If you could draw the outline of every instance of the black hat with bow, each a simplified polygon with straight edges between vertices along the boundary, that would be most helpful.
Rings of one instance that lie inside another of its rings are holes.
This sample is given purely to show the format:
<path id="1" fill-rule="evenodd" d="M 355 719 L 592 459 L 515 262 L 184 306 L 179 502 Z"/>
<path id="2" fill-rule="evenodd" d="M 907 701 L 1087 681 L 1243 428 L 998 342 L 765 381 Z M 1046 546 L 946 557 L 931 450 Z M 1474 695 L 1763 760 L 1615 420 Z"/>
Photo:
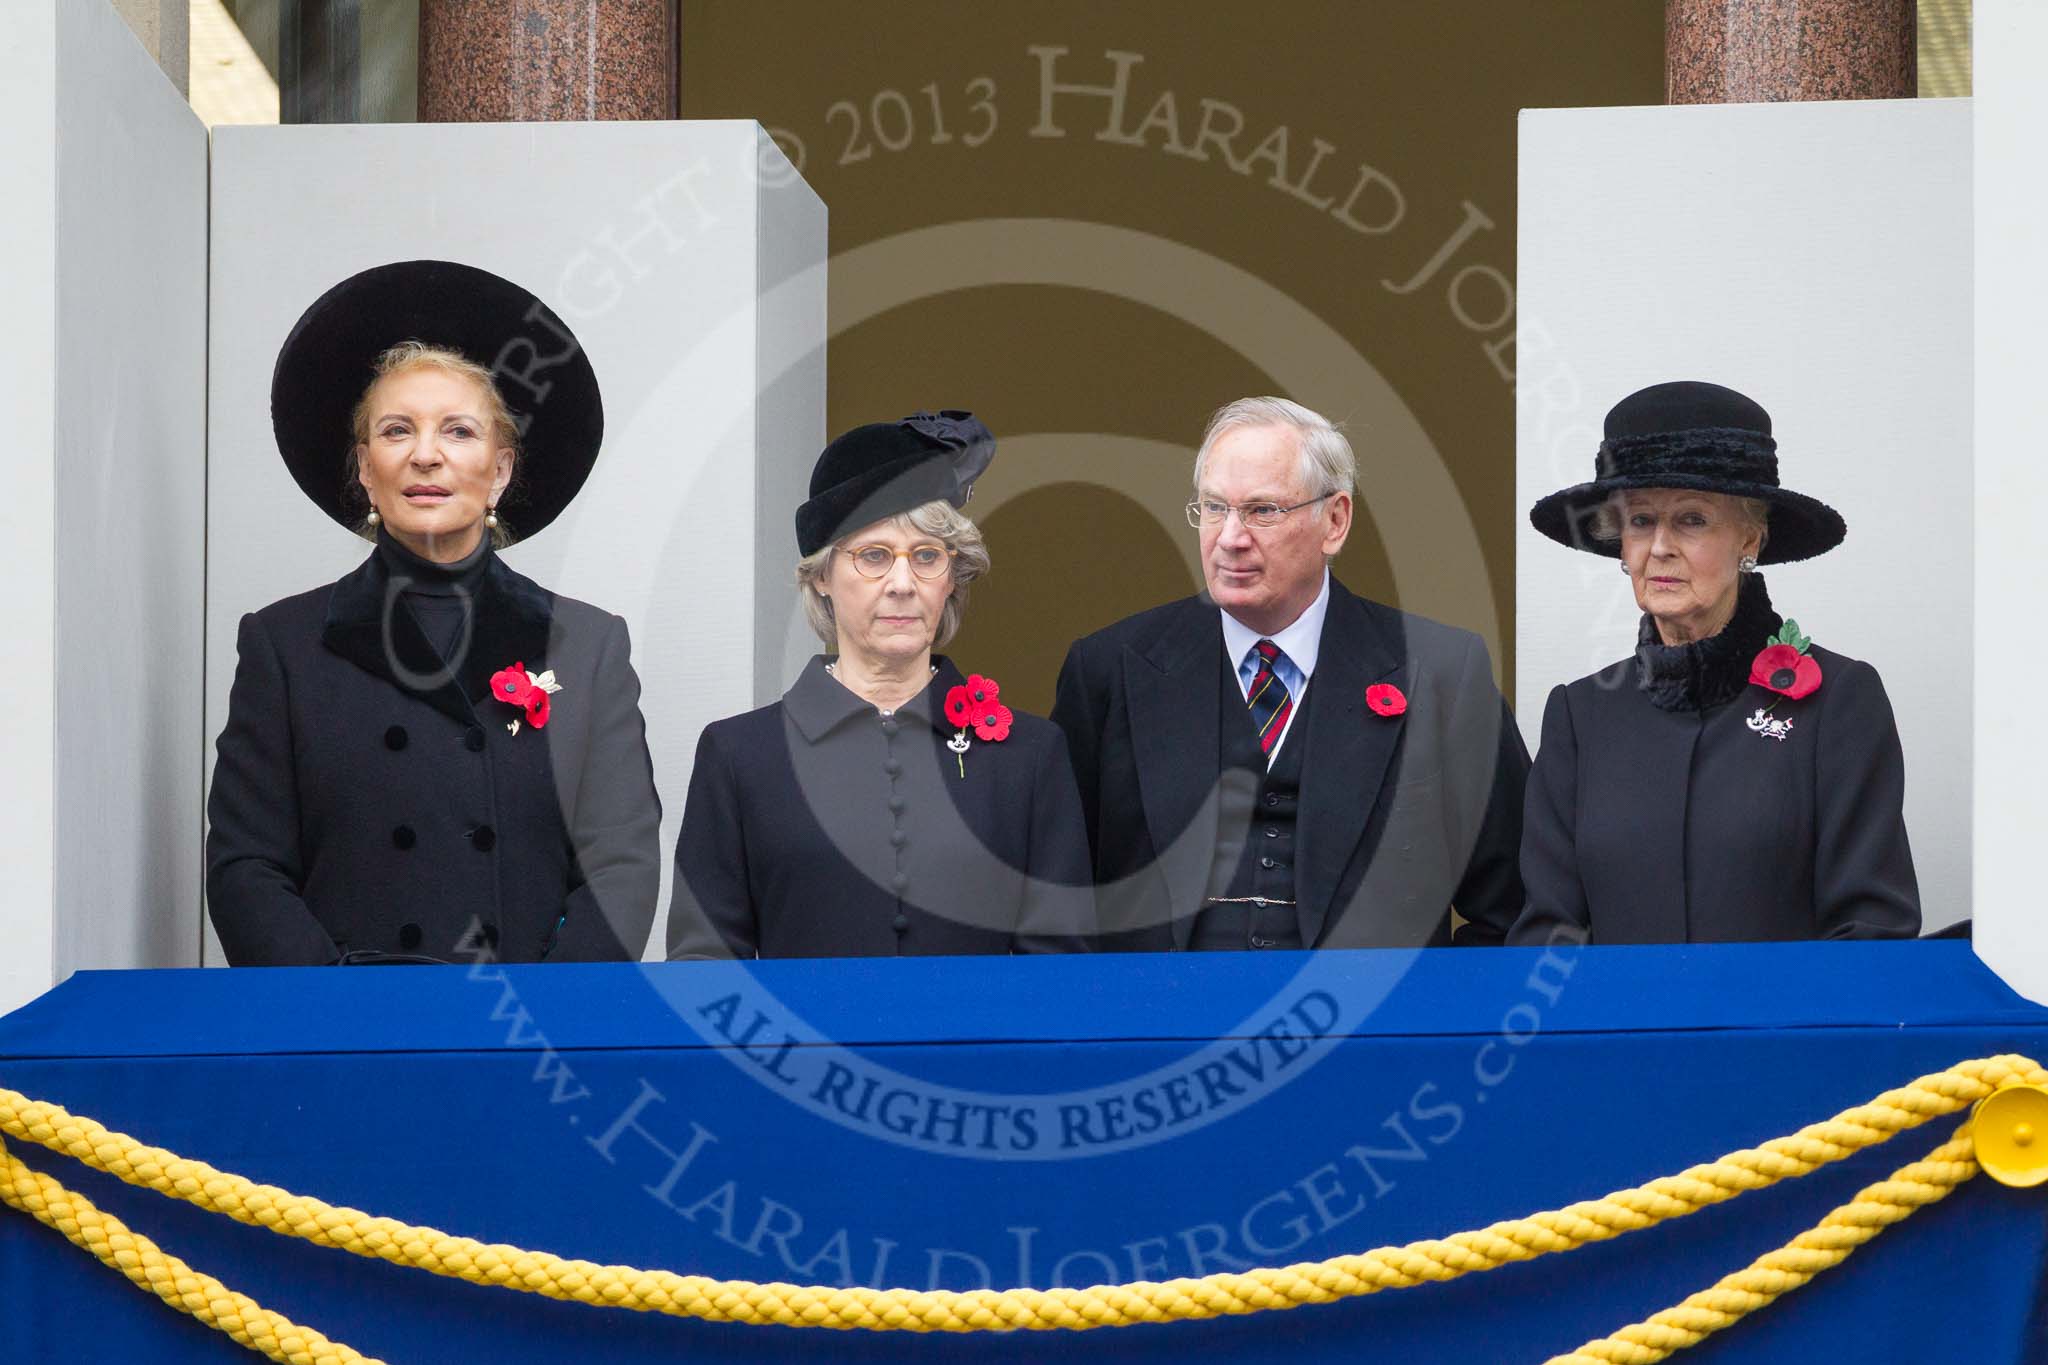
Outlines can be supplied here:
<path id="1" fill-rule="evenodd" d="M 322 511 L 345 526 L 352 526 L 352 418 L 356 405 L 374 378 L 374 364 L 385 351 L 408 340 L 453 350 L 489 370 L 520 431 L 521 467 L 499 510 L 524 538 L 552 522 L 580 490 L 597 458 L 603 435 L 603 406 L 594 370 L 575 335 L 551 308 L 528 290 L 488 271 L 452 261 L 413 260 L 374 267 L 342 280 L 307 307 L 280 348 L 271 385 L 272 423 L 279 450 L 299 487 Z"/>
<path id="2" fill-rule="evenodd" d="M 1844 519 L 1831 506 L 1781 486 L 1770 416 L 1758 403 L 1733 389 L 1698 381 L 1675 381 L 1644 388 L 1619 401 L 1607 414 L 1593 480 L 1550 494 L 1535 505 L 1529 516 L 1536 530 L 1569 547 L 1618 558 L 1620 546 L 1614 535 L 1600 533 L 1600 508 L 1619 490 L 1658 488 L 1687 489 L 1761 500 L 1769 505 L 1768 532 L 1758 562 L 1769 564 L 1809 559 L 1837 546 L 1847 534 Z"/>
<path id="3" fill-rule="evenodd" d="M 800 553 L 807 558 L 847 533 L 940 499 L 958 508 L 967 504 L 973 485 L 993 460 L 997 442 L 986 426 L 967 411 L 943 410 L 937 413 L 922 411 L 896 422 L 866 424 L 848 431 L 828 444 L 815 462 L 808 498 L 795 512 L 795 526 Z"/>

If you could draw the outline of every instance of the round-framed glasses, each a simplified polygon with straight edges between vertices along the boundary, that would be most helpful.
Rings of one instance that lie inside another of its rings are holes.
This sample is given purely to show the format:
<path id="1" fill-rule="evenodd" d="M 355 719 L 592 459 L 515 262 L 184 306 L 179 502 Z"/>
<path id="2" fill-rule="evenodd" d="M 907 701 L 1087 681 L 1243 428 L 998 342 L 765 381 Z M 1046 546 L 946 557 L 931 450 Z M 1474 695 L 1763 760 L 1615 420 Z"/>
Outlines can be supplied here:
<path id="1" fill-rule="evenodd" d="M 1231 512 L 1236 511 L 1243 526 L 1264 529 L 1280 525 L 1292 512 L 1325 500 L 1334 494 L 1327 493 L 1292 505 L 1282 505 L 1270 502 L 1259 502 L 1239 505 L 1226 503 L 1219 500 L 1197 498 L 1186 505 L 1187 519 L 1191 527 L 1217 526 L 1226 522 Z"/>
<path id="2" fill-rule="evenodd" d="M 900 551 L 876 543 L 852 547 L 844 551 L 859 574 L 866 579 L 880 579 L 889 573 L 897 559 L 907 560 L 913 576 L 926 581 L 936 580 L 946 575 L 957 552 L 940 545 L 926 543 Z"/>

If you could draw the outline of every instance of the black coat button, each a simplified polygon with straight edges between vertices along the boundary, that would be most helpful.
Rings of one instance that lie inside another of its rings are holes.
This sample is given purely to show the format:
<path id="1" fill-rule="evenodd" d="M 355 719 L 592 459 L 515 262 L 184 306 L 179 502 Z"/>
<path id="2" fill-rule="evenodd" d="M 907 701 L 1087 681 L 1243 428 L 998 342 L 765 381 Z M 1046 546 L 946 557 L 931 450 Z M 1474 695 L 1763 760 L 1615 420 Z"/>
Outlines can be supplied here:
<path id="1" fill-rule="evenodd" d="M 394 827 L 391 834 L 393 845 L 400 850 L 410 850 L 416 845 L 416 833 L 409 825 L 401 824 Z"/>
<path id="2" fill-rule="evenodd" d="M 899 934 L 905 933 L 909 927 L 910 922 L 908 916 L 899 912 L 892 921 L 892 929 Z"/>
<path id="3" fill-rule="evenodd" d="M 1264 949 L 1276 946 L 1276 940 L 1256 936 L 1252 936 L 1249 940 L 1250 946 L 1254 949 Z"/>
<path id="4" fill-rule="evenodd" d="M 881 729 L 886 736 L 895 736 L 900 728 L 900 723 L 892 717 L 881 720 Z"/>
<path id="5" fill-rule="evenodd" d="M 891 886 L 899 897 L 907 888 L 909 880 L 907 874 L 899 872 L 891 876 Z"/>
<path id="6" fill-rule="evenodd" d="M 494 847 L 496 838 L 494 829 L 487 823 L 474 828 L 469 835 L 473 845 L 478 851 L 488 852 Z"/>
<path id="7" fill-rule="evenodd" d="M 885 773 L 892 779 L 901 775 L 903 765 L 897 760 L 892 758 L 885 761 L 883 768 Z"/>
<path id="8" fill-rule="evenodd" d="M 1280 832 L 1277 827 L 1266 827 L 1264 831 L 1264 837 L 1271 839 L 1278 838 Z"/>
<path id="9" fill-rule="evenodd" d="M 422 940 L 422 931 L 419 925 L 412 923 L 406 923 L 399 928 L 398 941 L 399 951 L 409 952 L 417 948 Z"/>
<path id="10" fill-rule="evenodd" d="M 1259 860 L 1261 868 L 1271 869 L 1277 866 L 1276 861 L 1270 857 L 1263 857 Z"/>
<path id="11" fill-rule="evenodd" d="M 403 750 L 407 745 L 409 738 L 408 733 L 402 725 L 392 725 L 386 730 L 384 738 L 387 748 L 393 751 Z"/>
<path id="12" fill-rule="evenodd" d="M 900 796 L 892 796 L 888 802 L 888 807 L 893 814 L 901 814 L 906 808 L 906 800 Z"/>
<path id="13" fill-rule="evenodd" d="M 486 746 L 486 733 L 480 726 L 471 725 L 467 730 L 464 741 L 467 748 L 473 752 L 481 752 Z"/>
<path id="14" fill-rule="evenodd" d="M 907 844 L 909 838 L 907 831 L 899 829 L 892 831 L 890 841 L 894 847 L 901 848 Z"/>
<path id="15" fill-rule="evenodd" d="M 1268 793 L 1265 799 L 1266 805 L 1270 807 L 1277 806 L 1280 801 L 1280 796 L 1276 793 Z"/>

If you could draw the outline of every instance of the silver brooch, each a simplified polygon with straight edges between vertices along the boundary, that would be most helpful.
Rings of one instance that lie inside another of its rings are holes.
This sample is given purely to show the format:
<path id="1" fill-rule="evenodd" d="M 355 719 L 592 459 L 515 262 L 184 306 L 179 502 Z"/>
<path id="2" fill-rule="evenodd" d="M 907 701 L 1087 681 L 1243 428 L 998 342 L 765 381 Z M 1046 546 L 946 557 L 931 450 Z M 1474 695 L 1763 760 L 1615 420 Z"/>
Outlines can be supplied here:
<path id="1" fill-rule="evenodd" d="M 1788 737 L 1794 726 L 1794 718 L 1774 718 L 1769 715 L 1766 708 L 1759 707 L 1746 723 L 1748 728 L 1761 736 L 1782 741 Z"/>

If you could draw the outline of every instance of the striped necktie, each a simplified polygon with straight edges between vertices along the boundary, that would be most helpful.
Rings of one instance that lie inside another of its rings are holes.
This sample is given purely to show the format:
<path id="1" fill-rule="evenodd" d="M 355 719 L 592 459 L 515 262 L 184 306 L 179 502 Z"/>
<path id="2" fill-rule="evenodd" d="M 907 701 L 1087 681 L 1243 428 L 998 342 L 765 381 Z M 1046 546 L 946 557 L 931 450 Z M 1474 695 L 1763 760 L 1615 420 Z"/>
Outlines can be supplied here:
<path id="1" fill-rule="evenodd" d="M 1260 639 L 1254 647 L 1258 660 L 1258 669 L 1248 688 L 1247 703 L 1259 735 L 1262 752 L 1270 756 L 1286 726 L 1292 707 L 1292 698 L 1276 671 L 1276 662 L 1282 656 L 1279 647 L 1269 639 Z"/>

